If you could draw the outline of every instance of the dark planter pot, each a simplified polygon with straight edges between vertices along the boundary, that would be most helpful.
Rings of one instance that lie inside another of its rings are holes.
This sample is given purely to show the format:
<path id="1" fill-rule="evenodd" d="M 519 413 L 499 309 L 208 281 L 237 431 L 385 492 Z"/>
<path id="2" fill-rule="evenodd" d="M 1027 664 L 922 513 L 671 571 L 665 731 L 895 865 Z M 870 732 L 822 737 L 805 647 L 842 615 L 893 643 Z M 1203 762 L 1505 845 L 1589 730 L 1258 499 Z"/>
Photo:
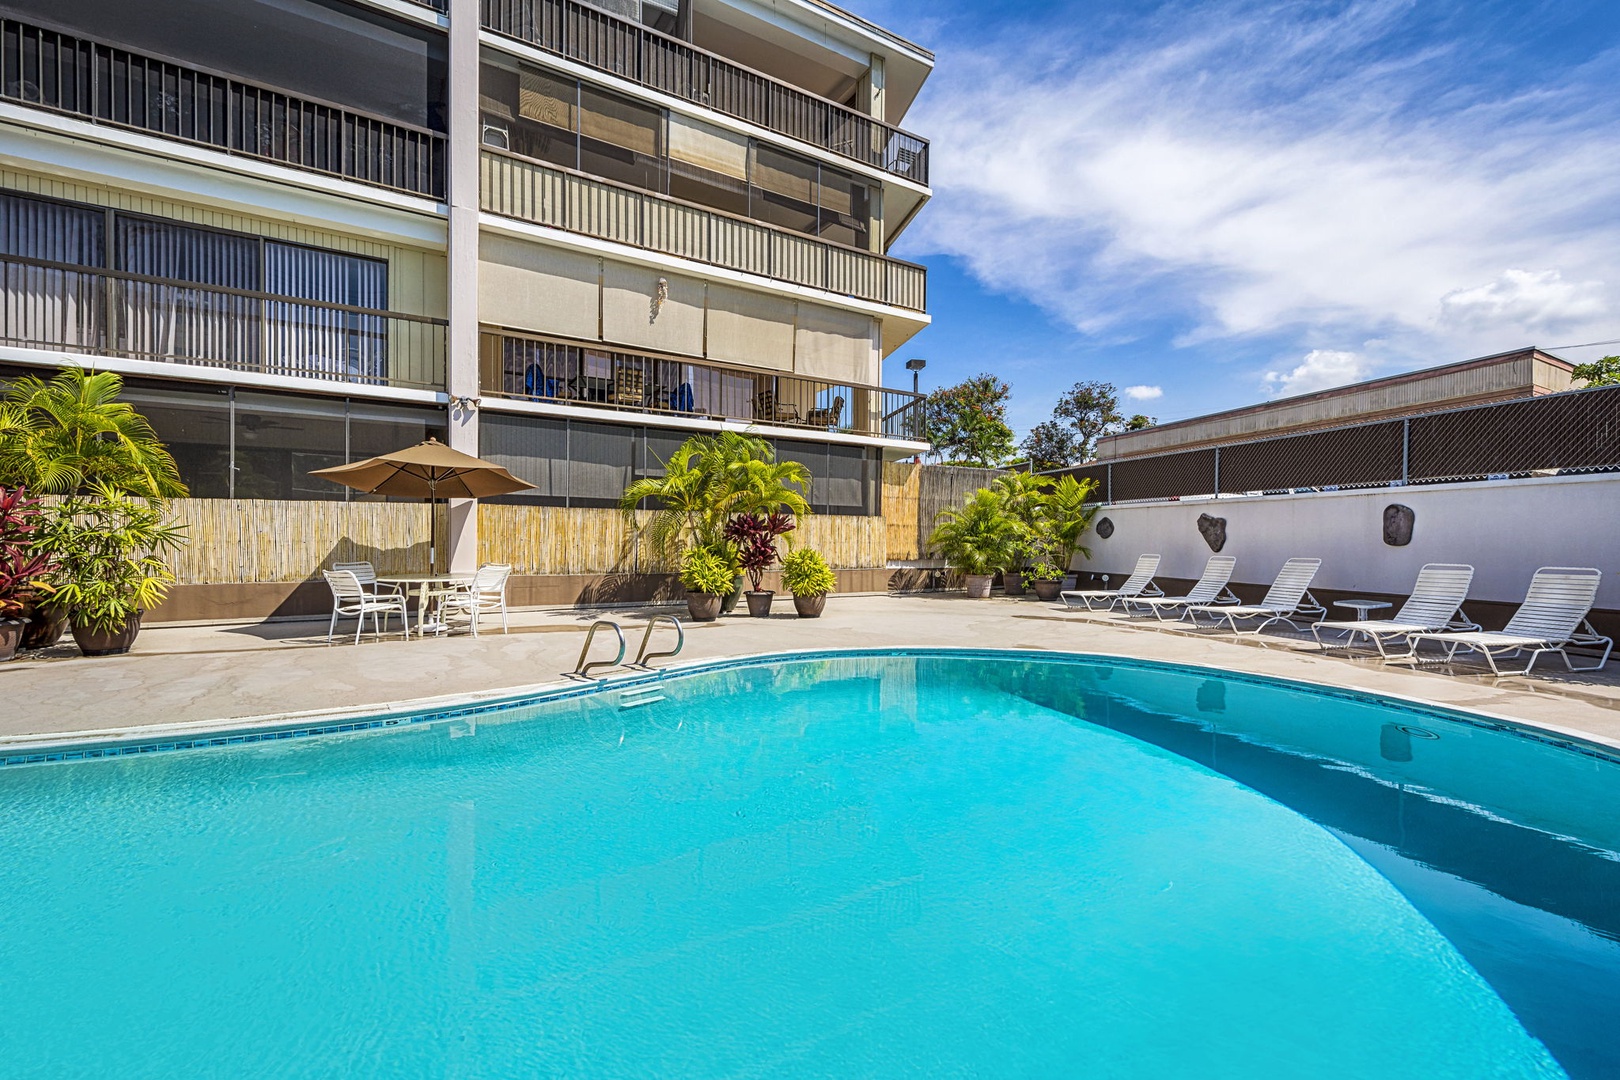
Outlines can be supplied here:
<path id="1" fill-rule="evenodd" d="M 7 618 L 0 620 L 0 661 L 11 660 L 16 653 L 27 627 L 31 620 L 24 618 Z"/>
<path id="2" fill-rule="evenodd" d="M 744 576 L 739 574 L 735 579 L 733 590 L 728 594 L 721 597 L 720 614 L 730 614 L 736 607 L 743 592 Z"/>
<path id="3" fill-rule="evenodd" d="M 1025 575 L 1021 572 L 1008 571 L 1004 575 L 1004 592 L 1006 596 L 1022 596 L 1026 594 L 1025 581 Z"/>
<path id="4" fill-rule="evenodd" d="M 690 619 L 694 622 L 706 622 L 715 621 L 721 612 L 723 597 L 715 594 L 695 593 L 688 591 L 687 600 Z"/>
<path id="5" fill-rule="evenodd" d="M 822 614 L 826 601 L 826 593 L 807 596 L 793 596 L 794 605 L 800 618 L 817 618 Z"/>
<path id="6" fill-rule="evenodd" d="M 774 595 L 773 591 L 765 590 L 756 592 L 751 590 L 745 594 L 750 616 L 757 618 L 764 618 L 770 616 Z"/>
<path id="7" fill-rule="evenodd" d="M 26 650 L 50 648 L 57 643 L 68 629 L 70 616 L 66 609 L 47 602 L 31 607 L 31 611 L 25 611 L 25 616 L 31 616 L 32 621 L 23 633 L 20 648 Z"/>
<path id="8" fill-rule="evenodd" d="M 76 621 L 72 626 L 72 634 L 83 655 L 92 656 L 120 655 L 129 652 L 140 631 L 142 613 L 136 613 L 127 620 L 122 627 L 107 630 L 80 625 Z"/>
<path id="9" fill-rule="evenodd" d="M 1043 601 L 1053 601 L 1058 599 L 1063 585 L 1062 580 L 1037 580 L 1032 583 L 1037 599 Z"/>

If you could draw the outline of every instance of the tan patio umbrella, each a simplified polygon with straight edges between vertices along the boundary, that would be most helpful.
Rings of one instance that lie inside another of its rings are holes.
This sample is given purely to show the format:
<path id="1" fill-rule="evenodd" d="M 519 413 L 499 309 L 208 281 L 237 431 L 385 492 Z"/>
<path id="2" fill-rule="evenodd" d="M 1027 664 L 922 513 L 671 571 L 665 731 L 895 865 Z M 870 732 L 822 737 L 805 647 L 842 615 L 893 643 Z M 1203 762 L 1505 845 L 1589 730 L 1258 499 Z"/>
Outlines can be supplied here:
<path id="1" fill-rule="evenodd" d="M 321 477 L 366 493 L 407 498 L 427 498 L 436 504 L 439 499 L 462 498 L 484 498 L 507 494 L 532 487 L 502 467 L 455 450 L 431 438 L 411 447 L 346 465 L 311 471 L 309 475 Z M 436 572 L 436 555 L 430 510 L 430 573 Z"/>

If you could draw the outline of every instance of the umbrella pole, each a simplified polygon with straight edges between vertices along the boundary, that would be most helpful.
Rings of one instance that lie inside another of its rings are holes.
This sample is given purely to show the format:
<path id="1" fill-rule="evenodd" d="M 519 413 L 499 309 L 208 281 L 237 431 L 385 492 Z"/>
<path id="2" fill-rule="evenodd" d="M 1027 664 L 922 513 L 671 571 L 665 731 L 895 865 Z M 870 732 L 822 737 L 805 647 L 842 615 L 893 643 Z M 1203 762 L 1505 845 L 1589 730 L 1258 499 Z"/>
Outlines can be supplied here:
<path id="1" fill-rule="evenodd" d="M 436 512 L 437 508 L 436 491 L 436 479 L 429 478 L 430 494 L 429 547 L 430 563 L 428 571 L 431 574 L 437 572 L 436 561 Z"/>

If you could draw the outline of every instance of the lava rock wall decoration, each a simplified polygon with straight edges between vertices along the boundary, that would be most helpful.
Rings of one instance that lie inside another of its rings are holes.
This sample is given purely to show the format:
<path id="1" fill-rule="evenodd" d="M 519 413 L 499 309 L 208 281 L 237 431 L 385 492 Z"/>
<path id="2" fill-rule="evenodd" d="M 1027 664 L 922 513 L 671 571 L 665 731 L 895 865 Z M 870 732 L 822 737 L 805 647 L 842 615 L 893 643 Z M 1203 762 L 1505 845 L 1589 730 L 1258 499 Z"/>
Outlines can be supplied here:
<path id="1" fill-rule="evenodd" d="M 1227 519 L 1214 517 L 1207 514 L 1201 514 L 1198 519 L 1197 528 L 1213 552 L 1219 553 L 1226 543 L 1227 535 Z"/>
<path id="2" fill-rule="evenodd" d="M 1412 540 L 1415 521 L 1415 511 L 1410 507 L 1400 504 L 1390 504 L 1383 511 L 1383 540 L 1386 545 L 1396 547 L 1407 546 Z"/>
<path id="3" fill-rule="evenodd" d="M 1095 530 L 1099 538 L 1103 539 L 1107 539 L 1112 536 L 1115 530 L 1115 526 L 1111 519 L 1107 517 L 1103 517 L 1096 522 Z"/>

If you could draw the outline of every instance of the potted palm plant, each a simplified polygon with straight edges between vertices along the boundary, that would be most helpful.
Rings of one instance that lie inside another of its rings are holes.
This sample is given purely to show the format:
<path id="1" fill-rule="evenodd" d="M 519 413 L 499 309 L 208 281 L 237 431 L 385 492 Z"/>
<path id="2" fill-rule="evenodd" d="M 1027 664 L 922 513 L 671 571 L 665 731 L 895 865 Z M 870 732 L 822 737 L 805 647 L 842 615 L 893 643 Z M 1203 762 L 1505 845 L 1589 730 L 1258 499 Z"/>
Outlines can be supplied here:
<path id="1" fill-rule="evenodd" d="M 701 547 L 729 561 L 733 584 L 726 591 L 722 611 L 729 611 L 741 594 L 742 570 L 735 550 L 725 538 L 726 527 L 738 514 L 779 512 L 799 518 L 812 512 L 806 496 L 812 479 L 807 468 L 798 462 L 777 462 L 774 449 L 766 440 L 731 431 L 688 438 L 664 464 L 663 475 L 641 477 L 627 487 L 619 503 L 630 531 L 644 542 L 651 556 L 666 565 L 680 565 L 684 552 Z"/>
<path id="2" fill-rule="evenodd" d="M 127 653 L 139 632 L 143 614 L 161 602 L 176 577 L 161 556 L 178 550 L 185 543 L 185 527 L 166 522 L 160 504 L 133 497 L 104 483 L 91 484 L 90 494 L 66 498 L 45 514 L 34 540 L 35 550 L 49 552 L 54 561 L 50 576 L 54 599 L 68 611 L 75 640 L 86 657 Z"/>
<path id="3" fill-rule="evenodd" d="M 784 587 L 792 594 L 796 610 L 800 618 L 817 618 L 823 612 L 827 594 L 836 590 L 837 579 L 824 558 L 818 551 L 810 548 L 802 548 L 789 552 L 783 559 L 782 581 Z"/>
<path id="4" fill-rule="evenodd" d="M 29 613 L 51 563 L 49 555 L 35 550 L 33 543 L 40 517 L 39 501 L 27 499 L 24 490 L 0 487 L 0 661 L 11 659 L 17 651 L 30 620 Z"/>
<path id="5" fill-rule="evenodd" d="M 1016 471 L 999 477 L 992 486 L 1001 499 L 1008 514 L 1017 521 L 1024 534 L 1018 550 L 1004 573 L 1005 594 L 1009 596 L 1024 596 L 1026 583 L 1030 578 L 1030 566 L 1041 557 L 1041 517 L 1046 479 L 1028 472 Z"/>
<path id="6" fill-rule="evenodd" d="M 749 579 L 750 591 L 746 593 L 750 615 L 754 617 L 769 617 L 774 592 L 762 589 L 763 574 L 778 558 L 776 540 L 795 529 L 792 516 L 781 513 L 745 513 L 737 516 L 727 525 L 725 536 L 736 550 L 738 560 Z"/>
<path id="7" fill-rule="evenodd" d="M 48 381 L 32 375 L 14 380 L 0 397 L 0 485 L 25 488 L 37 495 L 68 496 L 85 494 L 93 483 L 102 483 L 142 499 L 160 500 L 188 495 L 174 460 L 148 421 L 128 403 L 119 400 L 124 387 L 119 374 L 69 367 Z M 24 614 L 31 618 L 20 647 L 31 650 L 53 646 L 69 625 L 69 615 L 55 598 L 36 583 L 33 598 L 24 600 Z"/>
<path id="8" fill-rule="evenodd" d="M 1007 510 L 1003 499 L 997 491 L 986 488 L 970 493 L 962 507 L 940 511 L 928 545 L 965 575 L 967 592 L 970 598 L 988 598 L 995 573 L 1006 569 L 1019 554 L 1025 531 L 1017 520 Z"/>
<path id="9" fill-rule="evenodd" d="M 699 547 L 690 549 L 682 557 L 680 580 L 686 589 L 689 615 L 694 622 L 715 621 L 720 613 L 722 599 L 733 587 L 732 567 L 727 559 L 707 549 Z"/>

